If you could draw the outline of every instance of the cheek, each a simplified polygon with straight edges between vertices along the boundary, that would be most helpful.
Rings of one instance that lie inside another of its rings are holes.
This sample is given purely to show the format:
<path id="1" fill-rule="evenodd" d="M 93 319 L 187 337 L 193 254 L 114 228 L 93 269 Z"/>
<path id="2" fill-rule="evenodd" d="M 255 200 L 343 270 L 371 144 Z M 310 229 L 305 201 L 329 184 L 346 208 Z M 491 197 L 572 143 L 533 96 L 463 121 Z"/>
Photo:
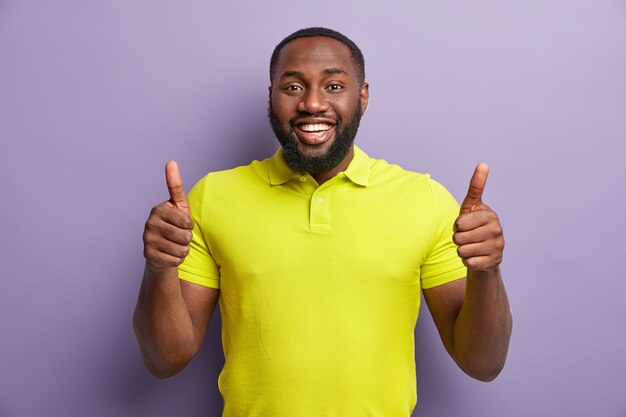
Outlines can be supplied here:
<path id="1" fill-rule="evenodd" d="M 292 117 L 291 115 L 293 106 L 291 105 L 290 100 L 286 100 L 285 98 L 273 98 L 269 101 L 271 102 L 272 110 L 274 113 L 281 121 L 285 119 L 288 120 Z"/>
<path id="2" fill-rule="evenodd" d="M 359 94 L 355 96 L 351 96 L 345 100 L 336 103 L 335 107 L 343 120 L 345 121 L 352 120 L 357 114 L 361 113 L 362 103 Z"/>

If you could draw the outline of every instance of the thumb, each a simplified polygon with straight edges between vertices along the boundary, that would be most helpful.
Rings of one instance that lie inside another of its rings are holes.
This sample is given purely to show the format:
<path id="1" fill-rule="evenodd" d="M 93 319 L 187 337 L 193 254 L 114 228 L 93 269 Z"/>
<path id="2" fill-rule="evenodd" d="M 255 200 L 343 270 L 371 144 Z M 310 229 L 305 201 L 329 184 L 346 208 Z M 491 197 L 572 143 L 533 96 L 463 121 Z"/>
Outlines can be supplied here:
<path id="1" fill-rule="evenodd" d="M 189 214 L 189 203 L 184 191 L 183 184 L 178 165 L 176 161 L 168 161 L 165 166 L 166 181 L 169 192 L 171 203 L 178 208 L 184 210 Z"/>
<path id="2" fill-rule="evenodd" d="M 479 163 L 476 167 L 471 179 L 467 194 L 461 205 L 460 212 L 462 214 L 472 212 L 478 206 L 482 205 L 482 196 L 486 183 L 489 171 L 488 165 L 484 163 Z"/>

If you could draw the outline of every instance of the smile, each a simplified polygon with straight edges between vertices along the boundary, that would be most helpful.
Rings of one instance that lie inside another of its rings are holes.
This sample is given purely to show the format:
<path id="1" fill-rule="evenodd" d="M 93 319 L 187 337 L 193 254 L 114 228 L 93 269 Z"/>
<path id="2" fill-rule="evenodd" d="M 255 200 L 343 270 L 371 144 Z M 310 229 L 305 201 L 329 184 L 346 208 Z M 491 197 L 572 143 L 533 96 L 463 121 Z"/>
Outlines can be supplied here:
<path id="1" fill-rule="evenodd" d="M 326 142 L 333 136 L 335 124 L 326 123 L 300 123 L 295 128 L 298 138 L 304 143 L 308 145 L 318 145 Z"/>
<path id="2" fill-rule="evenodd" d="M 332 125 L 323 123 L 318 123 L 320 124 L 301 124 L 298 128 L 306 132 L 317 132 L 326 131 L 332 128 Z"/>

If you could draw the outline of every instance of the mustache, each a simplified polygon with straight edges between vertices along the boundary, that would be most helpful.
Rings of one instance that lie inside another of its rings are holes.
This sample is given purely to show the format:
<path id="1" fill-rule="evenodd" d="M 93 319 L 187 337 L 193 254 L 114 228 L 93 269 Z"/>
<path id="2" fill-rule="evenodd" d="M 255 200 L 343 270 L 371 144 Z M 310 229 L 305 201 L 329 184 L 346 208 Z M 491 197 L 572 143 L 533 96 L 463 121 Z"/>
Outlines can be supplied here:
<path id="1" fill-rule="evenodd" d="M 288 123 L 292 127 L 296 126 L 299 121 L 304 118 L 321 118 L 333 120 L 338 126 L 341 122 L 341 119 L 339 117 L 325 113 L 320 113 L 312 114 L 308 113 L 304 113 L 296 117 L 290 119 Z"/>

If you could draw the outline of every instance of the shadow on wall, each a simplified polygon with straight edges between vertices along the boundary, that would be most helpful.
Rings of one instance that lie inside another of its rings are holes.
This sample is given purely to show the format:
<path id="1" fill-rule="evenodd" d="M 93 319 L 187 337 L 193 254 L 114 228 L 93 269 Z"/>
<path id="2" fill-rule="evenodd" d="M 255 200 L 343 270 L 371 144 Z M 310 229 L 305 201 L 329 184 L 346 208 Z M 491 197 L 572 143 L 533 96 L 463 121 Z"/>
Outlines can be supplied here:
<path id="1" fill-rule="evenodd" d="M 0 417 L 7 417 L 11 415 L 9 412 L 9 410 L 6 406 L 6 404 L 2 401 L 0 401 Z"/>
<path id="2" fill-rule="evenodd" d="M 456 415 L 453 411 L 471 404 L 473 400 L 465 395 L 463 390 L 457 389 L 460 380 L 467 378 L 454 362 L 448 355 L 441 341 L 434 323 L 422 296 L 422 303 L 420 309 L 419 317 L 415 332 L 415 355 L 418 391 L 418 402 L 412 416 L 416 417 L 423 416 L 439 416 Z"/>
<path id="3" fill-rule="evenodd" d="M 222 400 L 217 387 L 217 379 L 224 362 L 221 344 L 221 321 L 217 309 L 207 333 L 205 342 L 201 350 L 191 363 L 178 375 L 162 380 L 154 378 L 143 365 L 138 347 L 134 346 L 134 352 L 116 352 L 118 361 L 108 374 L 107 387 L 109 394 L 105 396 L 111 401 L 107 408 L 118 416 L 161 416 L 180 415 L 217 417 L 221 416 Z M 124 357 L 124 363 L 120 363 L 119 357 Z"/>
<path id="4" fill-rule="evenodd" d="M 144 367 L 132 330 L 127 327 L 115 337 L 117 344 L 112 341 L 111 355 L 108 359 L 112 365 L 105 370 L 105 388 L 107 392 L 103 397 L 109 403 L 104 408 L 115 412 L 117 416 L 148 416 L 154 417 L 175 415 L 221 417 L 223 404 L 216 382 L 225 362 L 221 342 L 221 321 L 218 304 L 215 310 L 202 348 L 192 362 L 178 375 L 162 380 L 155 379 Z M 272 155 L 278 146 L 267 120 L 266 99 L 247 97 L 221 103 L 220 113 L 243 115 L 244 124 L 226 123 L 216 127 L 200 126 L 199 137 L 190 138 L 191 145 L 188 158 L 196 169 L 195 176 L 199 178 L 209 171 L 214 171 L 247 164 L 256 159 L 262 159 Z M 137 284 L 135 292 L 127 301 L 129 311 L 133 310 L 139 285 Z M 144 267 L 141 260 L 128 258 L 127 264 Z M 210 136 L 214 139 L 223 137 L 223 141 L 203 139 Z M 259 102 L 264 103 L 262 108 L 257 107 Z M 248 103 L 244 107 L 236 103 Z M 130 315 L 126 323 L 130 326 Z"/>
<path id="5" fill-rule="evenodd" d="M 267 96 L 259 94 L 246 97 L 240 96 L 233 97 L 226 94 L 220 95 L 219 106 L 220 121 L 216 121 L 214 117 L 206 119 L 206 125 L 199 127 L 200 131 L 199 135 L 191 145 L 194 149 L 184 158 L 188 158 L 192 166 L 197 167 L 198 171 L 194 173 L 196 178 L 200 178 L 210 171 L 218 171 L 248 164 L 254 160 L 261 160 L 273 155 L 280 146 L 270 127 L 267 112 L 268 103 Z M 257 86 L 249 86 L 248 90 L 258 90 Z"/>

